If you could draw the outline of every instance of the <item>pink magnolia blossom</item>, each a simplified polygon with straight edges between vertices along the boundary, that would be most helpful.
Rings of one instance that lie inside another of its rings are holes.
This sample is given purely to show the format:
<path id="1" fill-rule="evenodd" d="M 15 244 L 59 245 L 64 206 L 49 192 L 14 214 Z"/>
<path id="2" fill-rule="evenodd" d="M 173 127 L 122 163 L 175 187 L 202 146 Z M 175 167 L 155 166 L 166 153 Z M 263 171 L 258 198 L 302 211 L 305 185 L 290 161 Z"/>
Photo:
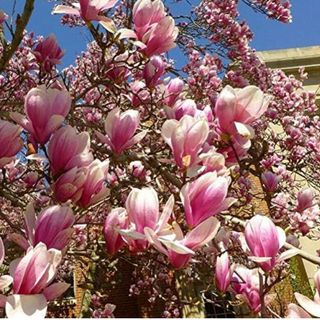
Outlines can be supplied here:
<path id="1" fill-rule="evenodd" d="M 75 167 L 60 176 L 55 182 L 52 186 L 55 195 L 55 199 L 63 203 L 70 199 L 74 202 L 78 201 L 81 196 L 82 192 L 82 188 L 85 182 L 88 168 L 84 167 L 79 168 Z"/>
<path id="2" fill-rule="evenodd" d="M 276 227 L 272 221 L 272 220 L 265 216 L 256 215 L 248 221 L 245 228 L 245 239 L 248 246 L 251 252 L 255 256 L 251 258 L 256 260 L 264 271 L 269 271 L 275 266 L 276 262 L 276 257 L 284 244 L 286 240 L 285 232 L 280 227 Z"/>
<path id="3" fill-rule="evenodd" d="M 126 211 L 124 208 L 116 208 L 111 211 L 106 218 L 104 226 L 104 236 L 106 243 L 106 250 L 109 254 L 113 255 L 122 248 L 126 244 L 119 232 L 120 229 L 127 229 L 128 225 L 128 219 Z"/>
<path id="4" fill-rule="evenodd" d="M 224 252 L 224 253 L 218 256 L 216 260 L 215 275 L 215 282 L 218 289 L 222 292 L 226 292 L 231 282 L 234 266 L 230 266 L 229 256 L 227 252 Z"/>
<path id="5" fill-rule="evenodd" d="M 22 129 L 18 126 L 6 121 L 0 119 L 0 146 L 1 144 L 0 153 L 0 168 L 2 168 L 9 163 L 14 160 L 16 155 L 20 150 L 23 146 L 23 142 L 20 136 Z"/>
<path id="6" fill-rule="evenodd" d="M 230 183 L 230 179 L 226 177 L 218 177 L 216 172 L 210 172 L 203 175 L 194 181 L 186 184 L 181 190 L 180 197 L 185 210 L 186 220 L 189 226 L 196 226 L 200 223 L 208 218 L 208 217 L 213 216 L 225 210 L 234 202 L 234 198 L 227 198 L 228 187 Z"/>
<path id="7" fill-rule="evenodd" d="M 311 318 L 311 316 L 303 309 L 297 305 L 292 303 L 291 302 L 288 306 L 288 311 L 286 319 L 287 318 L 296 318 L 294 319 L 301 318 Z"/>
<path id="8" fill-rule="evenodd" d="M 166 255 L 173 266 L 178 269 L 183 268 L 190 260 L 195 253 L 195 251 L 199 249 L 213 239 L 217 233 L 220 226 L 219 222 L 215 217 L 211 217 L 201 223 L 195 228 L 189 232 L 184 237 L 182 230 L 176 222 L 173 222 L 171 230 L 165 230 L 161 233 L 158 234 L 150 228 L 146 227 L 145 229 L 145 233 L 149 242 L 160 252 Z"/>
<path id="9" fill-rule="evenodd" d="M 13 278 L 13 294 L 7 298 L 6 305 L 6 313 L 9 318 L 13 318 L 29 316 L 44 318 L 46 313 L 47 305 L 47 301 L 55 299 L 68 289 L 69 284 L 63 283 L 56 283 L 52 284 L 62 257 L 61 252 L 55 249 L 47 249 L 46 244 L 40 243 L 34 248 L 30 247 L 28 251 L 24 257 L 13 261 L 10 266 L 10 271 Z"/>
<path id="10" fill-rule="evenodd" d="M 238 266 L 235 271 L 232 278 L 232 287 L 235 293 L 241 295 L 244 299 L 248 305 L 251 311 L 255 313 L 259 312 L 261 308 L 260 289 L 259 278 L 259 273 L 258 269 L 248 269 L 242 266 Z"/>
<path id="11" fill-rule="evenodd" d="M 188 171 L 188 175 L 192 177 L 196 176 L 210 172 L 216 172 L 218 176 L 222 176 L 226 174 L 227 172 L 226 162 L 225 158 L 221 153 L 217 152 L 215 148 L 211 148 L 205 153 L 201 153 L 199 156 L 199 161 L 198 165 L 194 166 Z"/>
<path id="12" fill-rule="evenodd" d="M 178 78 L 173 78 L 175 79 L 171 79 L 167 85 L 166 84 L 164 95 L 164 103 L 170 107 L 172 107 L 179 98 L 180 94 L 181 95 L 184 88 L 184 81 Z"/>
<path id="13" fill-rule="evenodd" d="M 130 110 L 120 113 L 120 108 L 115 108 L 114 110 L 110 111 L 105 122 L 105 130 L 106 134 L 105 136 L 98 132 L 95 132 L 100 140 L 107 145 L 110 146 L 113 151 L 119 154 L 128 148 L 129 148 L 143 139 L 147 132 L 143 131 L 135 135 L 137 129 L 140 121 L 139 112 L 135 110 Z"/>
<path id="14" fill-rule="evenodd" d="M 101 161 L 97 159 L 92 162 L 88 167 L 75 167 L 60 176 L 52 186 L 55 193 L 55 198 L 62 203 L 71 200 L 81 206 L 86 207 L 95 203 L 101 200 L 108 195 L 109 189 L 104 185 L 109 165 L 108 161 L 101 162 Z"/>
<path id="15" fill-rule="evenodd" d="M 137 107 L 144 104 L 149 102 L 151 97 L 150 94 L 150 92 L 143 81 L 135 81 L 130 84 L 131 91 L 132 91 L 130 96 L 129 96 L 133 107 Z"/>
<path id="16" fill-rule="evenodd" d="M 159 203 L 158 196 L 156 192 L 153 188 L 146 188 L 138 189 L 134 188 L 130 193 L 126 201 L 126 207 L 128 214 L 129 220 L 133 222 L 135 226 L 136 231 L 142 233 L 145 227 L 148 227 L 154 230 L 159 219 L 160 212 L 159 211 Z"/>
<path id="17" fill-rule="evenodd" d="M 47 88 L 43 85 L 31 89 L 28 93 L 25 99 L 25 112 L 28 118 L 24 118 L 21 114 L 15 112 L 11 114 L 11 118 L 21 125 L 25 130 L 29 132 L 35 141 L 43 145 L 48 141 L 52 133 L 60 127 L 65 118 L 68 114 L 71 106 L 71 98 L 68 91 L 49 88 Z"/>
<path id="18" fill-rule="evenodd" d="M 137 40 L 135 43 L 140 47 L 147 56 L 157 55 L 166 52 L 175 47 L 175 41 L 178 35 L 178 30 L 172 17 L 166 15 L 164 6 L 161 0 L 139 0 L 135 2 L 133 9 L 133 15 L 134 31 L 129 29 L 123 29 L 119 30 L 120 38 L 133 38 Z"/>
<path id="19" fill-rule="evenodd" d="M 63 250 L 68 244 L 72 235 L 73 231 L 72 227 L 75 221 L 75 218 L 72 211 L 69 207 L 56 205 L 45 209 L 36 217 L 33 205 L 31 202 L 26 208 L 25 217 L 26 228 L 28 239 L 32 246 L 36 246 L 40 242 L 44 243 L 48 249 L 55 248 L 53 249 Z"/>
<path id="20" fill-rule="evenodd" d="M 280 177 L 270 171 L 266 171 L 261 175 L 261 179 L 266 191 L 270 192 L 274 192 L 277 190 L 279 181 L 280 181 Z"/>
<path id="21" fill-rule="evenodd" d="M 93 156 L 90 150 L 90 137 L 87 132 L 77 133 L 76 129 L 70 126 L 65 126 L 56 131 L 52 136 L 49 142 L 48 147 L 48 155 L 50 163 L 50 167 L 53 175 L 58 175 L 74 167 L 82 167 L 90 164 L 93 160 Z"/>
<path id="22" fill-rule="evenodd" d="M 188 115 L 194 117 L 198 111 L 197 108 L 195 101 L 191 99 L 188 99 L 184 100 L 179 100 L 174 104 L 172 108 L 168 107 L 165 108 L 166 113 L 168 117 L 168 118 L 173 119 L 180 120 L 184 115 Z"/>
<path id="23" fill-rule="evenodd" d="M 153 188 L 145 188 L 139 189 L 133 188 L 126 201 L 126 210 L 128 217 L 128 225 L 127 229 L 122 229 L 121 233 L 132 251 L 139 251 L 144 250 L 150 245 L 146 239 L 144 229 L 148 228 L 157 234 L 165 227 L 172 213 L 174 204 L 174 200 L 173 196 L 170 197 L 165 205 L 161 214 L 160 215 L 158 195 Z"/>
<path id="24" fill-rule="evenodd" d="M 149 56 L 166 52 L 175 46 L 174 42 L 178 34 L 178 29 L 175 25 L 173 18 L 167 16 L 164 6 L 161 0 L 157 0 L 153 1 L 149 0 L 138 0 L 133 7 L 133 17 L 134 27 L 137 39 L 145 45 L 145 53 Z"/>
<path id="25" fill-rule="evenodd" d="M 311 316 L 318 318 L 320 317 L 320 269 L 318 269 L 318 270 L 315 274 L 314 279 L 316 290 L 313 300 L 297 292 L 294 293 L 296 299 L 298 303 L 302 308 L 296 305 L 292 305 L 289 309 L 288 317 L 307 318 L 311 318 Z"/>
<path id="26" fill-rule="evenodd" d="M 316 292 L 314 299 L 315 300 L 312 300 L 309 298 L 299 293 L 295 292 L 294 294 L 296 299 L 298 303 L 306 312 L 314 317 L 319 318 L 320 318 L 320 297 L 318 292 Z M 307 314 L 302 313 L 300 309 L 299 312 L 300 310 L 299 314 L 303 314 L 304 316 Z"/>
<path id="27" fill-rule="evenodd" d="M 93 21 L 99 21 L 100 24 L 109 31 L 113 33 L 116 29 L 114 24 L 112 20 L 104 15 L 104 12 L 109 9 L 113 8 L 115 4 L 118 0 L 80 0 L 80 3 L 73 3 L 73 6 L 59 5 L 54 8 L 53 14 L 68 14 L 72 15 L 79 16 L 86 22 Z"/>
<path id="28" fill-rule="evenodd" d="M 149 61 L 145 66 L 143 72 L 143 77 L 146 83 L 147 87 L 152 88 L 154 88 L 158 83 L 161 76 L 165 73 L 165 69 L 166 65 L 161 56 L 152 56 Z"/>
<path id="29" fill-rule="evenodd" d="M 96 203 L 101 200 L 109 194 L 109 189 L 105 185 L 106 176 L 109 166 L 109 162 L 107 161 L 102 162 L 97 159 L 92 162 L 87 168 L 86 178 L 82 187 L 81 196 L 77 202 L 80 206 L 85 207 Z"/>
<path id="30" fill-rule="evenodd" d="M 162 131 L 162 135 L 165 141 L 170 147 L 173 152 L 174 159 L 177 165 L 181 168 L 187 168 L 193 165 L 198 159 L 198 155 L 201 150 L 203 145 L 207 138 L 209 133 L 209 129 L 208 122 L 203 119 L 196 119 L 190 116 L 184 115 L 179 121 L 175 120 L 168 120 L 163 124 Z"/>
<path id="31" fill-rule="evenodd" d="M 60 59 L 64 56 L 64 52 L 59 46 L 54 35 L 51 35 L 37 45 L 33 52 L 36 57 L 37 61 L 42 64 L 43 64 L 44 68 L 44 70 L 48 72 L 52 67 L 53 65 L 60 64 Z"/>
<path id="32" fill-rule="evenodd" d="M 215 113 L 218 120 L 219 127 L 222 133 L 226 133 L 234 137 L 239 143 L 245 147 L 250 147 L 250 140 L 254 134 L 253 128 L 249 125 L 260 118 L 267 109 L 269 101 L 258 87 L 252 86 L 248 86 L 242 89 L 233 89 L 231 86 L 227 85 L 221 92 L 217 100 L 215 107 Z"/>
<path id="33" fill-rule="evenodd" d="M 165 9 L 162 1 L 160 0 L 150 1 L 152 0 L 137 0 L 133 8 L 133 19 L 136 33 L 139 39 L 143 38 L 143 37 L 151 25 L 158 23 L 161 19 L 165 17 L 166 15 Z"/>
<path id="34" fill-rule="evenodd" d="M 296 209 L 298 212 L 302 212 L 307 209 L 313 206 L 313 201 L 315 196 L 314 191 L 310 188 L 305 188 L 298 193 L 297 198 L 297 205 Z"/>

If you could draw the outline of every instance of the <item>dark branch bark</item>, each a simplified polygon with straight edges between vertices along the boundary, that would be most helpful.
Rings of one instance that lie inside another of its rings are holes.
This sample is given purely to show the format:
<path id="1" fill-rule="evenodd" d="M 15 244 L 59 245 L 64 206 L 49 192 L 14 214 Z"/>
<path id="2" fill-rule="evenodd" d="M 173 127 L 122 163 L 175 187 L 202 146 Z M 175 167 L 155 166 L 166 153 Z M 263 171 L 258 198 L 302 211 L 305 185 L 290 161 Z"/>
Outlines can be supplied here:
<path id="1" fill-rule="evenodd" d="M 6 47 L 0 60 L 0 72 L 3 72 L 14 53 L 19 46 L 23 38 L 23 33 L 29 21 L 34 8 L 34 4 L 35 0 L 26 0 L 23 12 L 21 16 L 22 17 L 17 18 L 16 27 L 16 28 L 11 44 Z"/>

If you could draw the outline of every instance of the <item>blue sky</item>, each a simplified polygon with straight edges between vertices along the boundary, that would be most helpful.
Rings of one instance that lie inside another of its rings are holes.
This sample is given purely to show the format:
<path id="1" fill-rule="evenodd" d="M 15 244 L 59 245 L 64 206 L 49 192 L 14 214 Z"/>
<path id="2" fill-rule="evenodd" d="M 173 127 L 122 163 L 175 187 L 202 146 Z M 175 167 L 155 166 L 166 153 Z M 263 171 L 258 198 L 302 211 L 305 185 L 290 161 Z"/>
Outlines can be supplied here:
<path id="1" fill-rule="evenodd" d="M 247 21 L 255 35 L 252 46 L 258 50 L 266 50 L 316 45 L 320 45 L 320 21 L 319 17 L 320 9 L 320 0 L 291 0 L 292 5 L 293 21 L 291 24 L 284 24 L 271 20 L 260 14 L 256 13 L 241 2 L 240 7 L 241 18 Z M 66 54 L 63 61 L 64 66 L 73 63 L 75 56 L 86 48 L 86 42 L 89 38 L 88 33 L 84 27 L 80 28 L 71 28 L 60 25 L 60 16 L 52 16 L 51 13 L 54 3 L 46 0 L 36 0 L 35 12 L 29 25 L 28 29 L 45 36 L 53 33 L 57 36 L 60 46 L 66 50 Z M 172 11 L 181 14 L 186 14 L 190 8 L 186 1 L 182 0 L 175 4 L 172 4 Z M 12 8 L 13 0 L 2 0 L 0 3 L 0 9 L 5 10 L 10 16 Z M 16 0 L 19 5 L 23 5 L 24 1 Z M 197 4 L 199 0 L 191 0 L 190 2 Z"/>

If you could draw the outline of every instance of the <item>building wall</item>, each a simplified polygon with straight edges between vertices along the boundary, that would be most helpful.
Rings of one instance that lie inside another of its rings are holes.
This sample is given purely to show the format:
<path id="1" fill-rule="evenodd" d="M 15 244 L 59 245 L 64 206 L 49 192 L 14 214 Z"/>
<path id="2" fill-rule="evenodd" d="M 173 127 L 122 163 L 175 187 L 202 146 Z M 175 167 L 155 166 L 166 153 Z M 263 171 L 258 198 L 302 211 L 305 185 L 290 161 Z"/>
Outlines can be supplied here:
<path id="1" fill-rule="evenodd" d="M 308 78 L 304 82 L 304 88 L 308 91 L 316 94 L 316 103 L 320 108 L 320 46 L 310 46 L 312 47 L 292 48 L 281 50 L 262 51 L 258 53 L 259 58 L 264 62 L 265 62 L 268 67 L 276 69 L 281 69 L 288 75 L 292 75 L 299 77 L 300 72 L 299 71 L 300 67 L 304 67 L 306 72 L 308 73 Z M 320 241 L 313 241 L 306 237 L 302 237 L 300 240 L 303 249 L 309 253 L 316 255 L 316 250 L 320 250 Z M 303 262 L 311 285 L 313 286 L 313 277 L 316 270 L 317 266 L 305 260 Z"/>

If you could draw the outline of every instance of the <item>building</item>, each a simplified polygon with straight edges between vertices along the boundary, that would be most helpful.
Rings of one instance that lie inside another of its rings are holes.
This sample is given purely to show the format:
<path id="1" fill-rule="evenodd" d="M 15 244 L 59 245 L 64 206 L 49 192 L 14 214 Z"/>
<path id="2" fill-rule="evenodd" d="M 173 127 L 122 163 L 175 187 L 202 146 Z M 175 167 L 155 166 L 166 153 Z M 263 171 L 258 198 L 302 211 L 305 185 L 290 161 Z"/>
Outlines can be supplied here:
<path id="1" fill-rule="evenodd" d="M 306 73 L 308 73 L 308 78 L 304 82 L 304 87 L 306 90 L 316 94 L 316 103 L 320 108 L 320 46 L 309 46 L 311 47 L 294 48 L 275 50 L 257 52 L 259 57 L 268 67 L 275 69 L 281 69 L 288 75 L 293 75 L 298 78 L 300 73 L 299 68 L 304 67 Z M 303 249 L 311 254 L 316 255 L 316 250 L 319 250 L 320 246 L 320 241 L 312 241 L 304 236 L 300 241 Z M 313 286 L 313 277 L 316 270 L 316 265 L 304 260 L 303 262 L 311 285 Z"/>

